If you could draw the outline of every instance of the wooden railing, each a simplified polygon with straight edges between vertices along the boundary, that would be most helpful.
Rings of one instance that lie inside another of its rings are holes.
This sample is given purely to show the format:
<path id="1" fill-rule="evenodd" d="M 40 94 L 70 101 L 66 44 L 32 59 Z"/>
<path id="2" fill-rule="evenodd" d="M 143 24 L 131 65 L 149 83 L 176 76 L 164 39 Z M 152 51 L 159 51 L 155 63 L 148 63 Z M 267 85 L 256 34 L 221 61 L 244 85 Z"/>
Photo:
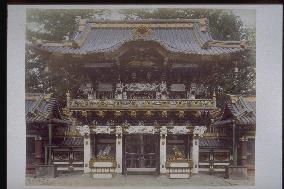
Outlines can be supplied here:
<path id="1" fill-rule="evenodd" d="M 67 97 L 67 108 L 71 109 L 92 110 L 140 110 L 138 109 L 145 110 L 201 110 L 211 110 L 216 108 L 216 103 L 214 99 L 197 99 L 193 100 L 185 99 L 179 99 L 157 100 L 129 100 L 131 99 L 123 100 L 117 100 L 113 99 L 107 100 L 99 100 L 77 99 L 72 99 L 69 97 Z"/>

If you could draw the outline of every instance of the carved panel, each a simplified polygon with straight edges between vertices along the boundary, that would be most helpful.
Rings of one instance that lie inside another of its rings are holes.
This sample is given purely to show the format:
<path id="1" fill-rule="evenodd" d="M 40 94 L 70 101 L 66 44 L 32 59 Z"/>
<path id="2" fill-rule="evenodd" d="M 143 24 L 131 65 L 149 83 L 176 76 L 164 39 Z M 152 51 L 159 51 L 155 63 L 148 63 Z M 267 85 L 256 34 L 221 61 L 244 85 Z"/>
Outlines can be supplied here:
<path id="1" fill-rule="evenodd" d="M 115 128 L 112 128 L 108 126 L 98 126 L 94 128 L 93 129 L 92 131 L 97 134 L 110 134 L 115 132 Z"/>
<path id="2" fill-rule="evenodd" d="M 175 127 L 168 129 L 168 132 L 172 134 L 188 134 L 189 131 L 186 126 L 175 126 Z"/>
<path id="3" fill-rule="evenodd" d="M 129 134 L 143 133 L 144 134 L 154 134 L 158 132 L 158 129 L 154 128 L 156 127 L 150 126 L 131 126 L 124 131 L 127 132 Z"/>

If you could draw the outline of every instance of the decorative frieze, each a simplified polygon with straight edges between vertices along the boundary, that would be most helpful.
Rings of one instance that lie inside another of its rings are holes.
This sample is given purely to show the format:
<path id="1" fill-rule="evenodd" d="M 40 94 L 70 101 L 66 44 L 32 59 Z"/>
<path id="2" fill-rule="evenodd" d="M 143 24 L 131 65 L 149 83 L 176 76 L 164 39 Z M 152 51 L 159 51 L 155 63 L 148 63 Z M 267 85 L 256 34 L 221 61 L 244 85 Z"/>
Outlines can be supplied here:
<path id="1" fill-rule="evenodd" d="M 165 109 L 186 110 L 212 110 L 217 108 L 214 105 L 213 100 L 209 99 L 188 99 L 176 100 L 172 99 L 162 100 L 153 100 L 149 99 L 139 100 L 132 100 L 128 99 L 120 100 L 114 99 L 110 100 L 78 99 L 69 99 L 69 102 L 67 104 L 67 108 L 75 110 L 78 109 L 83 109 L 98 110 L 98 116 L 104 116 L 102 110 L 160 110 L 164 111 Z"/>
<path id="2" fill-rule="evenodd" d="M 97 126 L 91 130 L 93 131 L 93 132 L 97 134 L 111 134 L 115 132 L 115 128 L 108 126 Z"/>
<path id="3" fill-rule="evenodd" d="M 159 84 L 151 83 L 131 83 L 123 85 L 123 88 L 127 91 L 137 91 L 135 92 L 140 91 L 158 91 L 160 85 Z"/>
<path id="4" fill-rule="evenodd" d="M 188 126 L 176 126 L 172 128 L 167 129 L 169 130 L 167 131 L 172 134 L 188 134 L 190 130 L 186 127 Z"/>
<path id="5" fill-rule="evenodd" d="M 82 126 L 77 126 L 76 128 L 80 135 L 85 136 L 90 134 L 90 132 L 94 133 L 95 134 L 116 134 L 116 136 L 122 136 L 122 134 L 160 134 L 161 136 L 165 136 L 168 134 L 188 134 L 192 133 L 192 128 L 187 126 L 170 126 L 172 127 L 163 126 L 159 127 L 155 126 L 145 126 L 143 122 L 140 122 L 138 126 L 132 126 L 128 123 L 126 121 L 126 123 L 120 126 L 112 126 L 108 125 L 104 126 L 95 126 L 90 129 L 88 125 Z M 207 128 L 204 126 L 195 126 L 193 131 L 193 135 L 196 136 L 203 137 L 203 135 Z"/>
<path id="6" fill-rule="evenodd" d="M 124 131 L 128 134 L 135 134 L 139 133 L 143 134 L 141 133 L 146 134 L 153 134 L 158 133 L 158 129 L 153 126 L 131 126 L 129 127 Z"/>

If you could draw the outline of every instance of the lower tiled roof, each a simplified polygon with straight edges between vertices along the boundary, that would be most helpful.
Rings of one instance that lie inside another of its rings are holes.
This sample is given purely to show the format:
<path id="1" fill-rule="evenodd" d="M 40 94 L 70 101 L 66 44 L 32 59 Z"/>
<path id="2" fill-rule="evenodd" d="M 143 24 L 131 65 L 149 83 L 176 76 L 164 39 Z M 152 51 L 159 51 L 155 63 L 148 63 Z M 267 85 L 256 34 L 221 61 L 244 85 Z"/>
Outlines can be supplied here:
<path id="1" fill-rule="evenodd" d="M 25 106 L 25 110 L 26 120 L 27 122 L 40 121 L 45 121 L 53 117 L 54 110 L 56 105 L 56 99 L 51 97 L 51 95 L 47 95 L 39 93 L 26 93 Z"/>
<path id="2" fill-rule="evenodd" d="M 69 138 L 65 138 L 62 143 L 62 145 L 67 146 L 83 146 L 84 144 L 83 137 L 67 137 Z"/>
<path id="3" fill-rule="evenodd" d="M 232 145 L 232 141 L 227 139 L 217 139 L 213 138 L 215 139 L 209 138 L 200 138 L 199 143 L 199 145 L 202 149 L 202 147 L 207 148 L 214 148 L 231 147 Z"/>

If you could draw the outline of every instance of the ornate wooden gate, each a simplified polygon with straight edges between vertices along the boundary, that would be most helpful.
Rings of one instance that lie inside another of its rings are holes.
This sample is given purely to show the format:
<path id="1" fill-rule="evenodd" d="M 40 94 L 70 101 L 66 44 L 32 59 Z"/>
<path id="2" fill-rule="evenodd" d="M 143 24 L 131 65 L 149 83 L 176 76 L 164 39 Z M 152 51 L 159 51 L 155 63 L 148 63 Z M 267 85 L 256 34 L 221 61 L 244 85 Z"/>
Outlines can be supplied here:
<path id="1" fill-rule="evenodd" d="M 127 174 L 135 173 L 137 174 L 156 173 L 158 172 L 159 164 L 159 139 L 158 135 L 150 135 L 136 134 L 134 135 L 125 135 L 124 140 L 124 173 Z"/>

